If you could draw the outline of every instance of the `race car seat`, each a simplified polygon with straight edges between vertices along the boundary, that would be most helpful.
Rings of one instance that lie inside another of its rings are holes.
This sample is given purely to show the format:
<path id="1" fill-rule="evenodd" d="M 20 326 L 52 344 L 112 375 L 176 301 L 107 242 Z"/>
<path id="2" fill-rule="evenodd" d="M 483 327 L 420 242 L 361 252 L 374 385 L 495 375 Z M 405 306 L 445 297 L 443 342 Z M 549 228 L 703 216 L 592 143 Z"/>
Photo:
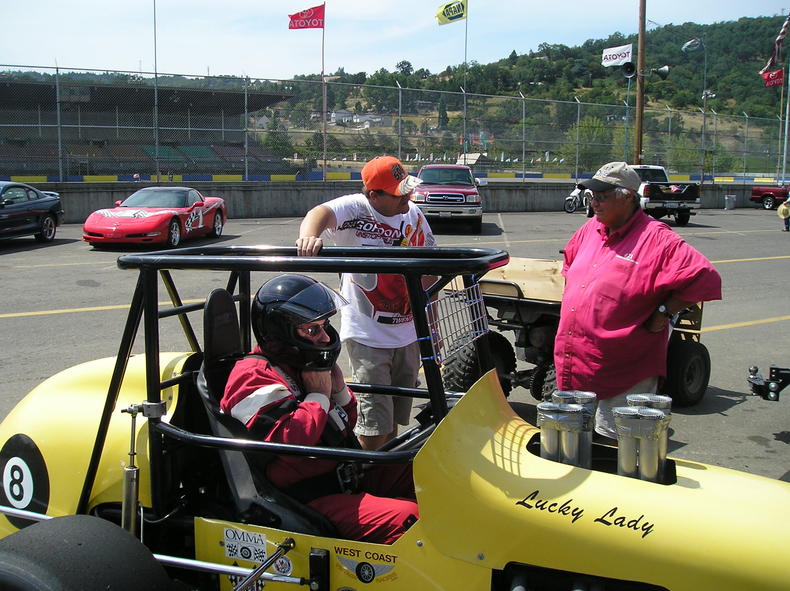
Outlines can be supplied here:
<path id="1" fill-rule="evenodd" d="M 269 483 L 264 474 L 265 463 L 273 457 L 266 454 L 220 449 L 219 453 L 238 518 L 243 522 L 267 525 L 294 532 L 337 537 L 336 529 L 325 516 L 293 499 Z M 238 420 L 221 412 L 219 405 L 230 371 L 235 363 L 244 356 L 241 341 L 237 311 L 232 295 L 226 289 L 215 289 L 209 294 L 204 307 L 204 354 L 202 364 L 197 376 L 196 386 L 207 412 L 210 429 L 215 436 L 242 439 L 252 439 L 246 427 Z"/>

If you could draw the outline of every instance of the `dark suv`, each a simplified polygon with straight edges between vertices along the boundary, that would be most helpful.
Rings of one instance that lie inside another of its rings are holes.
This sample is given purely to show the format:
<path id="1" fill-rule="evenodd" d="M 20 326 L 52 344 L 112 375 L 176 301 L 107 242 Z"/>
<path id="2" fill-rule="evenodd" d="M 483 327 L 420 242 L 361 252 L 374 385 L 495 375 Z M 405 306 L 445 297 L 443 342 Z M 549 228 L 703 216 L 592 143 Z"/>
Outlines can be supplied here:
<path id="1" fill-rule="evenodd" d="M 63 209 L 59 194 L 51 192 L 45 193 L 31 186 L 21 183 L 5 181 L 0 181 L 0 238 L 4 238 L 31 234 L 40 242 L 48 242 L 54 239 L 57 226 L 63 222 Z"/>

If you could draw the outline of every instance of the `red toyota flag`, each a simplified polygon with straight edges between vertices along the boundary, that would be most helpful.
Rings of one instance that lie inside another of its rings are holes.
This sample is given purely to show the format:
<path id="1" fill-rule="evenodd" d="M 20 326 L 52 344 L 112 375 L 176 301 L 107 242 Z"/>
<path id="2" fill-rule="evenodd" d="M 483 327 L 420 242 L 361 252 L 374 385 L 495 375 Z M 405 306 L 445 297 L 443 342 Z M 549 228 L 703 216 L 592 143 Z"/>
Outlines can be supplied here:
<path id="1" fill-rule="evenodd" d="M 318 6 L 304 10 L 294 14 L 289 15 L 289 29 L 305 29 L 324 28 L 325 3 Z"/>
<path id="2" fill-rule="evenodd" d="M 763 73 L 761 76 L 764 80 L 764 84 L 765 88 L 783 85 L 784 79 L 784 69 L 775 70 Z"/>

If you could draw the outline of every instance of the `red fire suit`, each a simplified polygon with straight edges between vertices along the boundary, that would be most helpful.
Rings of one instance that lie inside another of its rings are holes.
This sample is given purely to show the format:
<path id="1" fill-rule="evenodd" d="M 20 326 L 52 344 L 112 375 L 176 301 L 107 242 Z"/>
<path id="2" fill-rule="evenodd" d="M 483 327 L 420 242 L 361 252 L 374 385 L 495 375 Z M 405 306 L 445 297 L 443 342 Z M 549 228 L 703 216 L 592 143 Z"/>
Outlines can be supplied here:
<path id="1" fill-rule="evenodd" d="M 264 441 L 303 445 L 342 446 L 351 442 L 353 428 L 357 418 L 356 398 L 348 388 L 329 397 L 320 393 L 303 393 L 298 371 L 288 367 L 274 365 L 261 356 L 249 356 L 237 362 L 231 372 L 220 405 L 223 412 L 235 417 L 256 432 L 265 432 Z M 394 542 L 419 517 L 410 465 L 377 465 L 364 472 L 356 490 L 349 493 L 343 491 L 336 477 L 337 462 L 333 460 L 304 458 L 295 456 L 278 456 L 266 465 L 266 477 L 277 487 L 292 494 L 327 517 L 335 526 L 341 536 L 350 539 L 387 544 Z"/>

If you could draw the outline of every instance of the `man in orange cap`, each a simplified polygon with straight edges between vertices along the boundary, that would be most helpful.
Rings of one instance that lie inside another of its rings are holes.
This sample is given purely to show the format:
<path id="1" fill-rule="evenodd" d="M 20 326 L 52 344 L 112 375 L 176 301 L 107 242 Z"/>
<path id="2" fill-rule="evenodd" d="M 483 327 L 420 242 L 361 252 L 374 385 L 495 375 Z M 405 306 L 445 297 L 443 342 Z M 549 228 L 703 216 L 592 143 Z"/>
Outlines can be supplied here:
<path id="1" fill-rule="evenodd" d="M 435 246 L 435 240 L 427 221 L 410 197 L 420 179 L 407 174 L 401 162 L 392 156 L 382 156 L 370 160 L 361 171 L 363 186 L 362 192 L 338 197 L 311 209 L 302 221 L 296 245 L 299 256 L 316 256 L 323 245 L 323 232 L 338 246 Z M 420 363 L 420 355 L 407 291 L 402 275 L 347 273 L 341 277 L 341 294 L 352 304 L 341 309 L 340 337 L 349 355 L 353 380 L 360 383 L 415 387 Z M 411 398 L 360 393 L 358 397 L 359 416 L 355 431 L 363 449 L 376 449 L 397 435 L 397 424 L 408 425 L 411 413 Z"/>

